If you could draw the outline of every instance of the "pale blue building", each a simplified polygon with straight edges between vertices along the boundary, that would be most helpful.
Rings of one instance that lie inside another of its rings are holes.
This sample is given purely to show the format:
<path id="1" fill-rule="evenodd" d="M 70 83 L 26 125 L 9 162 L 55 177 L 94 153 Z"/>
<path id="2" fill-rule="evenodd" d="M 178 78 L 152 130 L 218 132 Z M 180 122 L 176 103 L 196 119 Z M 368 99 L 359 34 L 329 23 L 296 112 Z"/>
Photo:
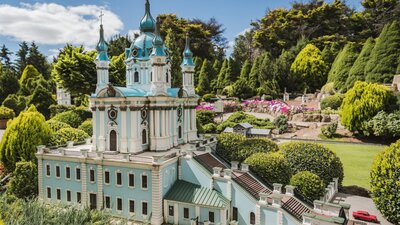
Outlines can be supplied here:
<path id="1" fill-rule="evenodd" d="M 316 201 L 312 207 L 297 198 L 291 186 L 286 186 L 283 190 L 280 184 L 266 184 L 250 173 L 247 164 L 239 166 L 237 162 L 226 163 L 215 154 L 216 138 L 206 139 L 197 137 L 195 110 L 198 100 L 194 87 L 194 65 L 188 36 L 183 56 L 182 69 L 182 88 L 172 88 L 169 52 L 159 33 L 159 25 L 150 14 L 150 2 L 146 0 L 144 16 L 140 24 L 140 35 L 126 51 L 126 87 L 117 87 L 109 84 L 109 58 L 107 54 L 108 46 L 104 38 L 103 25 L 100 26 L 100 38 L 96 48 L 98 53 L 95 61 L 97 69 L 97 87 L 90 99 L 90 108 L 93 113 L 93 137 L 87 140 L 86 144 L 76 145 L 71 142 L 65 148 L 51 149 L 44 146 L 38 146 L 39 199 L 48 202 L 61 202 L 69 204 L 80 204 L 94 209 L 105 210 L 115 216 L 146 224 L 222 224 L 292 225 L 303 224 L 343 224 L 347 222 L 349 206 Z M 337 180 L 328 187 L 327 200 L 337 189 Z"/>

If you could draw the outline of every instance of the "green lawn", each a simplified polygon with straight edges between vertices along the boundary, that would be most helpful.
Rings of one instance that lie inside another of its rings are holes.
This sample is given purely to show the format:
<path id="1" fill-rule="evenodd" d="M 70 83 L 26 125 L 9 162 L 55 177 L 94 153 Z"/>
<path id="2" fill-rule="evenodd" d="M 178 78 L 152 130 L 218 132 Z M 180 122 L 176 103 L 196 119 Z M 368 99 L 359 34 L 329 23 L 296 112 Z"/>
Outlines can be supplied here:
<path id="1" fill-rule="evenodd" d="M 336 153 L 341 160 L 343 164 L 344 168 L 344 178 L 343 185 L 346 186 L 351 185 L 355 185 L 369 189 L 370 188 L 369 181 L 369 175 L 371 167 L 372 162 L 376 155 L 382 150 L 383 150 L 384 146 L 368 145 L 346 144 L 326 144 L 322 144 L 326 146 Z"/>

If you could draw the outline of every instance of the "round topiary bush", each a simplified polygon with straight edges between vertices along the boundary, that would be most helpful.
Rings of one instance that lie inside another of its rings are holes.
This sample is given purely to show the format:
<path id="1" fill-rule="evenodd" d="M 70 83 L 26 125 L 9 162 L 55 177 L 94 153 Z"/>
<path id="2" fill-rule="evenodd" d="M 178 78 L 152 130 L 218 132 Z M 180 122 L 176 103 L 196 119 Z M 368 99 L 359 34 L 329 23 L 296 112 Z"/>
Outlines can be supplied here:
<path id="1" fill-rule="evenodd" d="M 82 130 L 77 129 L 73 128 L 64 128 L 59 130 L 51 136 L 49 143 L 50 146 L 58 146 L 66 144 L 68 141 L 81 142 L 83 141 L 87 138 L 89 138 L 89 135 L 85 132 Z"/>
<path id="2" fill-rule="evenodd" d="M 217 127 L 218 126 L 214 123 L 210 123 L 203 126 L 204 133 L 216 133 Z"/>
<path id="3" fill-rule="evenodd" d="M 79 129 L 84 131 L 90 136 L 94 135 L 93 134 L 93 130 L 92 119 L 88 119 L 82 123 L 78 128 Z"/>
<path id="4" fill-rule="evenodd" d="M 282 154 L 275 152 L 271 153 L 256 153 L 247 158 L 245 161 L 255 173 L 271 184 L 274 183 L 279 183 L 284 185 L 288 184 L 291 176 L 292 176 L 291 169 L 289 164 Z"/>
<path id="5" fill-rule="evenodd" d="M 3 119 L 11 119 L 15 117 L 15 114 L 13 110 L 9 108 L 2 106 L 0 106 L 0 120 Z"/>
<path id="6" fill-rule="evenodd" d="M 54 120 L 65 123 L 69 125 L 74 128 L 80 127 L 78 126 L 81 125 L 83 121 L 86 121 L 80 117 L 79 114 L 73 111 L 69 111 L 61 113 L 60 113 L 51 119 Z"/>
<path id="7" fill-rule="evenodd" d="M 270 139 L 264 138 L 255 138 L 251 139 L 247 139 L 238 144 L 238 151 L 237 153 L 233 153 L 231 154 L 235 154 L 236 158 L 235 160 L 239 161 L 243 161 L 252 155 L 256 153 L 261 153 L 259 152 L 265 153 L 272 152 L 276 152 L 279 150 L 278 146 L 275 142 Z"/>
<path id="8" fill-rule="evenodd" d="M 373 162 L 372 169 L 370 174 L 371 180 L 371 188 L 373 199 L 377 207 L 387 220 L 394 224 L 400 224 L 400 178 L 400 140 L 386 148 L 381 152 L 378 155 Z"/>
<path id="9" fill-rule="evenodd" d="M 234 133 L 222 133 L 218 135 L 217 140 L 218 138 L 217 149 L 217 153 L 225 159 L 225 160 L 230 161 L 238 161 L 238 158 L 237 153 L 239 152 L 239 148 L 240 144 L 241 143 L 246 140 L 246 137 L 240 134 Z"/>
<path id="10" fill-rule="evenodd" d="M 214 123 L 215 112 L 210 110 L 198 110 L 196 113 L 196 118 L 200 123 L 203 126 L 210 123 Z"/>
<path id="11" fill-rule="evenodd" d="M 323 196 L 325 190 L 325 186 L 324 183 L 319 176 L 315 174 L 308 171 L 301 171 L 303 172 L 299 172 L 293 176 L 290 180 L 290 185 L 295 186 L 298 193 L 311 200 L 311 201 L 315 200 L 319 200 L 321 196 Z"/>
<path id="12" fill-rule="evenodd" d="M 316 143 L 308 142 L 290 142 L 280 146 L 281 151 L 287 160 L 294 173 L 297 173 L 303 171 L 308 171 L 314 173 L 320 177 L 324 182 L 326 186 L 330 182 L 332 182 L 333 178 L 339 178 L 339 184 L 341 185 L 344 176 L 342 163 L 335 153 L 328 148 L 322 145 Z"/>
<path id="13" fill-rule="evenodd" d="M 343 101 L 344 97 L 344 95 L 342 94 L 334 94 L 336 95 L 328 96 L 323 99 L 322 100 L 320 104 L 321 110 L 323 110 L 329 108 L 336 110 L 340 107 Z"/>
<path id="14" fill-rule="evenodd" d="M 54 133 L 63 128 L 71 128 L 71 126 L 67 124 L 66 123 L 51 119 L 51 120 L 46 121 L 46 123 L 52 132 Z"/>

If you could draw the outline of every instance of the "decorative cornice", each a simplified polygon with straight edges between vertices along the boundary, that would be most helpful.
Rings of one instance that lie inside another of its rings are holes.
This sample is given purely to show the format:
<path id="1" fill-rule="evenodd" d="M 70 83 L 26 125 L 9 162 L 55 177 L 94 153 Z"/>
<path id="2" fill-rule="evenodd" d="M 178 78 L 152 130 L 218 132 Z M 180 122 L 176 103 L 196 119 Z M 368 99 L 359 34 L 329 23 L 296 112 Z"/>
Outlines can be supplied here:
<path id="1" fill-rule="evenodd" d="M 105 108 L 107 107 L 103 106 L 98 106 L 99 111 L 105 111 Z"/>

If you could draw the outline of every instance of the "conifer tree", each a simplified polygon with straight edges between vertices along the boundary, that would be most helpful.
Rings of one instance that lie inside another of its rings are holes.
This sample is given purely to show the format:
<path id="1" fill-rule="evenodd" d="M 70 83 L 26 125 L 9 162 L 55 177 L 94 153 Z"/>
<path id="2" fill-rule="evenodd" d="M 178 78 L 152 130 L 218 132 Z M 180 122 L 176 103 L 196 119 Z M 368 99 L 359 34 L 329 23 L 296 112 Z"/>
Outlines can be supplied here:
<path id="1" fill-rule="evenodd" d="M 27 65 L 23 72 L 19 81 L 20 85 L 23 86 L 27 85 L 29 79 L 33 79 L 36 80 L 42 78 L 42 76 L 38 70 L 33 66 L 31 65 Z"/>
<path id="2" fill-rule="evenodd" d="M 212 75 L 209 79 L 210 83 L 210 86 L 211 90 L 215 92 L 217 88 L 217 82 L 219 73 L 222 65 L 220 61 L 217 59 L 216 59 L 213 64 L 212 69 Z"/>
<path id="3" fill-rule="evenodd" d="M 210 75 L 212 72 L 212 66 L 210 62 L 206 59 L 204 59 L 201 69 L 199 77 L 198 89 L 198 93 L 199 95 L 203 95 L 209 93 L 210 93 L 210 83 L 209 79 Z"/>
<path id="4" fill-rule="evenodd" d="M 311 44 L 309 44 L 299 53 L 291 66 L 291 72 L 297 77 L 302 79 L 303 85 L 301 86 L 309 88 L 307 89 L 313 91 L 317 89 L 321 88 L 322 84 L 326 82 L 326 76 L 327 66 L 323 60 L 321 51 L 315 46 Z"/>
<path id="5" fill-rule="evenodd" d="M 37 111 L 44 115 L 46 119 L 50 119 L 50 111 L 49 107 L 54 104 L 56 104 L 56 101 L 52 98 L 52 93 L 47 90 L 49 89 L 47 89 L 41 85 L 38 85 L 34 90 L 32 96 L 31 95 L 27 104 L 28 106 L 30 105 L 34 105 L 37 109 Z"/>
<path id="6" fill-rule="evenodd" d="M 240 79 L 243 79 L 248 80 L 249 78 L 249 76 L 252 66 L 250 63 L 249 59 L 245 60 L 241 69 L 240 76 L 239 80 Z"/>
<path id="7" fill-rule="evenodd" d="M 358 45 L 352 42 L 349 42 L 340 52 L 337 56 L 332 66 L 328 76 L 328 82 L 334 82 L 334 88 L 337 90 L 342 91 L 346 91 L 345 84 L 348 77 L 349 73 L 350 70 L 357 58 L 359 54 L 359 49 Z"/>
<path id="8" fill-rule="evenodd" d="M 23 71 L 27 65 L 27 59 L 29 51 L 29 47 L 27 43 L 25 41 L 19 44 L 20 48 L 17 53 L 16 56 L 17 56 L 16 63 L 16 67 L 18 78 L 18 80 L 21 76 L 23 72 Z"/>
<path id="9" fill-rule="evenodd" d="M 6 68 L 10 69 L 11 67 L 11 61 L 10 57 L 12 54 L 9 50 L 5 45 L 4 43 L 2 47 L 1 46 L 0 55 L 0 63 L 3 63 Z"/>
<path id="10" fill-rule="evenodd" d="M 217 89 L 223 89 L 226 85 L 226 73 L 228 72 L 229 68 L 229 63 L 228 59 L 225 59 L 220 70 L 219 75 L 218 73 L 217 84 Z"/>
<path id="11" fill-rule="evenodd" d="M 203 64 L 203 60 L 199 57 L 194 57 L 195 70 L 194 74 L 195 80 L 195 86 L 197 86 L 199 81 L 200 74 Z"/>
<path id="12" fill-rule="evenodd" d="M 260 72 L 261 64 L 263 60 L 263 55 L 259 56 L 254 60 L 249 76 L 249 86 L 254 90 L 255 90 L 260 86 L 259 77 Z"/>
<path id="13" fill-rule="evenodd" d="M 46 80 L 50 78 L 50 68 L 49 64 L 46 59 L 46 56 L 40 52 L 37 45 L 33 42 L 32 42 L 30 47 L 28 56 L 26 59 L 26 63 L 34 66 L 42 75 Z"/>
<path id="14" fill-rule="evenodd" d="M 375 45 L 375 42 L 373 38 L 369 38 L 364 44 L 364 45 L 359 55 L 350 70 L 348 78 L 347 78 L 345 86 L 347 90 L 353 87 L 353 86 L 356 81 L 364 81 L 365 79 L 365 68 L 367 63 L 370 58 L 370 55 Z"/>
<path id="15" fill-rule="evenodd" d="M 12 172 L 15 168 L 15 164 L 20 161 L 29 161 L 36 162 L 36 158 L 35 154 L 37 150 L 36 147 L 39 145 L 46 145 L 51 133 L 49 128 L 45 121 L 44 116 L 39 113 L 33 105 L 28 110 L 22 113 L 16 118 L 9 123 L 0 144 L 0 159 L 8 172 Z"/>
<path id="16" fill-rule="evenodd" d="M 109 76 L 110 74 L 110 83 L 111 83 L 116 86 L 122 86 L 122 87 L 126 85 L 126 70 L 125 57 L 125 53 L 123 53 L 118 56 L 114 56 L 111 58 Z"/>
<path id="17" fill-rule="evenodd" d="M 168 31 L 167 29 L 167 34 L 165 39 L 165 43 L 169 50 L 170 50 L 169 54 L 171 59 L 171 73 L 172 87 L 181 87 L 182 85 L 182 75 L 180 66 L 182 62 L 182 59 L 181 52 L 179 52 L 178 39 L 177 35 L 171 30 L 173 29 L 169 29 Z"/>
<path id="18" fill-rule="evenodd" d="M 17 76 L 14 71 L 11 71 L 11 69 L 5 69 L 2 72 L 1 65 L 0 63 L 0 102 L 2 102 L 6 99 L 8 95 L 17 93 L 20 87 L 19 82 L 17 78 Z"/>
<path id="19" fill-rule="evenodd" d="M 387 83 L 391 83 L 397 69 L 396 63 L 400 54 L 400 25 L 398 21 L 394 21 L 390 24 L 387 24 L 382 31 L 376 42 L 375 46 L 371 53 L 370 58 L 366 66 L 365 72 L 366 76 L 366 81 L 371 82 Z"/>
<path id="20" fill-rule="evenodd" d="M 334 42 L 325 46 L 322 52 L 322 57 L 324 61 L 328 67 L 330 69 L 336 57 L 340 50 L 340 47 L 338 43 Z"/>

